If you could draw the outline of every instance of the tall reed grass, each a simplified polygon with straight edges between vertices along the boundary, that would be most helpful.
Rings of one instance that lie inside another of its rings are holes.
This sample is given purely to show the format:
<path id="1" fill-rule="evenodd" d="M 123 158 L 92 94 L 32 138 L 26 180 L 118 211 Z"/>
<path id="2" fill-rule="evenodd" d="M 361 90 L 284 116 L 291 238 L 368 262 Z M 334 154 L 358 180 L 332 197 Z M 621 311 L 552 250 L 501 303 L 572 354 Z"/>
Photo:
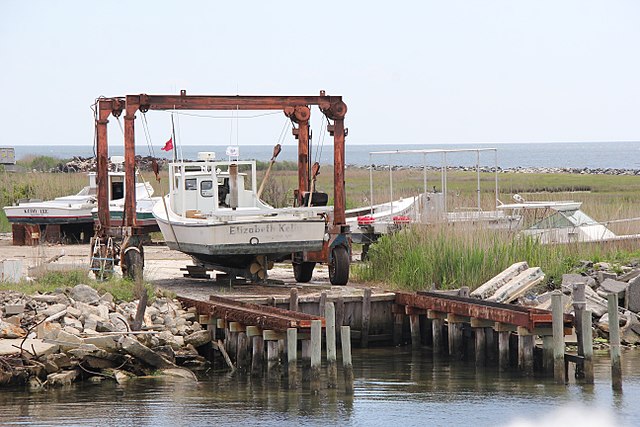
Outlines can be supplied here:
<path id="1" fill-rule="evenodd" d="M 546 275 L 545 286 L 552 287 L 559 285 L 563 274 L 580 268 L 582 260 L 597 262 L 605 260 L 616 262 L 625 262 L 640 255 L 637 251 L 637 242 L 618 242 L 606 245 L 596 244 L 542 245 L 535 239 L 518 235 L 505 230 L 496 230 L 487 228 L 439 225 L 435 226 L 413 226 L 391 235 L 386 235 L 370 248 L 368 262 L 354 266 L 353 273 L 356 278 L 363 281 L 383 283 L 387 286 L 411 290 L 446 289 L 468 286 L 473 290 L 515 262 L 526 261 L 532 266 L 541 267 Z"/>

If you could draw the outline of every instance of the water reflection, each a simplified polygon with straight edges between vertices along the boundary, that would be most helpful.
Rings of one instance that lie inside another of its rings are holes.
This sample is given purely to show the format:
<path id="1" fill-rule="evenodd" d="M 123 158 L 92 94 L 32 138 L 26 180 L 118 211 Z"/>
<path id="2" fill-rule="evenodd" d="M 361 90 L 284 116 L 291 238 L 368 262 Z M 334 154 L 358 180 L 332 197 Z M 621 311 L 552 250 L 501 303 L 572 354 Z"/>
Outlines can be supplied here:
<path id="1" fill-rule="evenodd" d="M 631 425 L 640 417 L 640 408 L 635 401 L 640 390 L 640 374 L 632 369 L 640 363 L 640 350 L 623 354 L 624 392 L 616 395 L 611 389 L 608 358 L 597 358 L 595 366 L 596 384 L 592 386 L 576 384 L 574 380 L 567 386 L 554 384 L 552 379 L 523 377 L 517 372 L 499 373 L 497 367 L 476 370 L 473 362 L 453 362 L 442 356 L 434 357 L 428 349 L 414 351 L 408 348 L 354 350 L 354 395 L 345 394 L 344 379 L 340 371 L 337 389 L 322 388 L 316 393 L 304 381 L 295 389 L 289 389 L 287 382 L 279 377 L 270 378 L 216 373 L 210 378 L 197 383 L 167 381 L 153 378 L 134 380 L 122 386 L 106 381 L 97 385 L 85 383 L 66 388 L 36 392 L 3 389 L 0 393 L 0 419 L 3 425 L 179 425 L 234 425 L 242 423 L 253 425 L 313 425 L 342 424 L 387 425 L 401 423 L 407 425 L 505 425 L 516 419 L 537 420 L 554 409 L 577 403 L 600 410 L 612 419 Z M 323 373 L 322 384 L 327 384 Z"/>

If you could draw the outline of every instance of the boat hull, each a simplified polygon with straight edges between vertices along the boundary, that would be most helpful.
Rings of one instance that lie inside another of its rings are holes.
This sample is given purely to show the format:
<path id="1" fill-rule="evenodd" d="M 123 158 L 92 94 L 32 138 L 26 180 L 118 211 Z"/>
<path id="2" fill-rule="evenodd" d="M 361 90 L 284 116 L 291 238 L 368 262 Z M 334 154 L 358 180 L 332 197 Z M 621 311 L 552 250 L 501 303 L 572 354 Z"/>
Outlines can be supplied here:
<path id="1" fill-rule="evenodd" d="M 57 207 L 43 206 L 11 206 L 3 207 L 9 223 L 16 223 L 45 224 L 70 224 L 93 223 L 92 211 L 93 205 L 83 208 L 72 208 L 66 209 Z"/>
<path id="2" fill-rule="evenodd" d="M 322 250 L 325 222 L 321 219 L 275 219 L 269 220 L 261 219 L 222 223 L 203 221 L 199 223 L 192 222 L 187 224 L 175 223 L 169 224 L 165 219 L 157 218 L 158 224 L 168 247 L 188 254 L 205 264 L 236 268 L 247 268 L 256 256 L 265 256 L 269 259 L 275 261 L 283 259 L 295 252 Z"/>

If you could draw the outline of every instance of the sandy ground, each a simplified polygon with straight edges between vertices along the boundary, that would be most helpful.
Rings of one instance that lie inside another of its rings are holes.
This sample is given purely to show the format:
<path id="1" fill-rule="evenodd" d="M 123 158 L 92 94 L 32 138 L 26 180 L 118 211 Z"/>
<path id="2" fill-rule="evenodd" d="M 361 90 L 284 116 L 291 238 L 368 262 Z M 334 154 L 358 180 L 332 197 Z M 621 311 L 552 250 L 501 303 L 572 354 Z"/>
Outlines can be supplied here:
<path id="1" fill-rule="evenodd" d="M 269 278 L 279 282 L 267 285 L 216 283 L 213 279 L 197 279 L 183 276 L 186 272 L 179 269 L 193 264 L 190 257 L 180 252 L 172 250 L 161 244 L 145 246 L 145 279 L 159 288 L 168 290 L 182 296 L 206 300 L 212 294 L 231 297 L 236 296 L 289 296 L 291 287 L 297 287 L 299 295 L 315 294 L 326 291 L 329 295 L 348 295 L 361 294 L 363 285 L 350 283 L 346 286 L 332 286 L 329 281 L 327 265 L 317 265 L 312 280 L 308 283 L 302 284 L 295 281 L 291 265 L 286 263 L 278 264 L 269 272 Z M 22 260 L 22 276 L 32 276 L 37 274 L 36 270 L 60 270 L 76 268 L 89 269 L 90 248 L 88 244 L 79 245 L 43 244 L 35 247 L 27 246 L 13 246 L 10 234 L 5 233 L 0 235 L 0 260 L 14 259 Z M 46 263 L 52 258 L 63 254 L 58 260 Z M 116 274 L 120 274 L 119 267 Z"/>

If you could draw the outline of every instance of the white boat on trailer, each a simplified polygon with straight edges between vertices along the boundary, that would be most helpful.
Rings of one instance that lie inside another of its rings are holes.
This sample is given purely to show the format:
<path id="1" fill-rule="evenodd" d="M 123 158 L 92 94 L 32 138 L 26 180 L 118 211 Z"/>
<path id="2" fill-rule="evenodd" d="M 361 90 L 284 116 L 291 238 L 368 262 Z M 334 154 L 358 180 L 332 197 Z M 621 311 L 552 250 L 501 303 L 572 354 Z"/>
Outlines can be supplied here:
<path id="1" fill-rule="evenodd" d="M 321 251 L 328 236 L 326 229 L 332 207 L 324 206 L 277 208 L 268 205 L 258 197 L 255 161 L 215 161 L 215 154 L 210 152 L 198 153 L 198 161 L 177 161 L 169 164 L 169 193 L 162 202 L 154 205 L 153 214 L 169 247 L 190 255 L 196 265 L 209 270 L 216 270 L 257 281 L 265 280 L 269 269 L 273 267 L 273 263 L 291 258 L 293 253 L 304 251 Z M 293 263 L 297 281 L 309 281 L 315 263 Z M 244 187 L 248 180 L 248 188 Z"/>
<path id="2" fill-rule="evenodd" d="M 95 210 L 97 212 L 97 195 L 96 172 L 88 172 L 88 185 L 74 195 L 60 197 L 46 201 L 32 199 L 19 201 L 16 205 L 3 207 L 9 222 L 15 224 L 33 224 L 38 225 L 42 228 L 51 225 L 60 226 L 60 232 L 64 237 L 87 242 L 93 234 Z M 115 156 L 111 158 L 116 170 L 109 172 L 108 196 L 112 210 L 111 215 L 124 203 L 125 189 L 124 181 L 125 175 L 121 168 L 124 159 L 120 156 Z M 136 198 L 141 204 L 143 209 L 150 213 L 152 203 L 156 201 L 151 196 L 154 190 L 149 183 L 135 183 Z"/>

